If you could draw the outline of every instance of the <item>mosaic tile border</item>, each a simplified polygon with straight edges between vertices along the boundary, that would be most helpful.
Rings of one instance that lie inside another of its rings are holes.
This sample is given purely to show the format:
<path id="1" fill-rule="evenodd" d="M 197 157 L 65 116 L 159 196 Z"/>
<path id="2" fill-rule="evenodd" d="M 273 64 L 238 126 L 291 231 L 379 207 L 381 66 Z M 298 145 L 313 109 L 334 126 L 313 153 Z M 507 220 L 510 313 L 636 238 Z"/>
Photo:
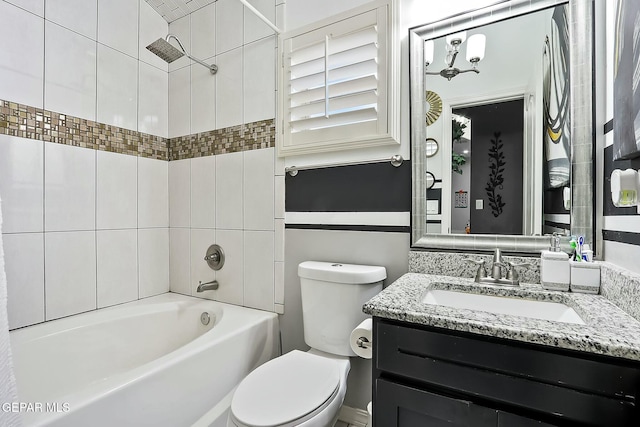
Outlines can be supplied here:
<path id="1" fill-rule="evenodd" d="M 8 101 L 0 100 L 0 134 L 8 135 L 85 148 L 163 160 L 168 160 L 167 138 L 165 138 L 118 127 L 26 105 Z"/>
<path id="2" fill-rule="evenodd" d="M 209 131 L 169 139 L 169 160 L 180 160 L 229 153 L 275 147 L 275 120 L 271 119 Z"/>
<path id="3" fill-rule="evenodd" d="M 275 147 L 275 119 L 265 120 L 194 134 L 169 139 L 118 127 L 5 100 L 0 100 L 0 134 L 45 141 L 55 143 L 168 161 Z"/>

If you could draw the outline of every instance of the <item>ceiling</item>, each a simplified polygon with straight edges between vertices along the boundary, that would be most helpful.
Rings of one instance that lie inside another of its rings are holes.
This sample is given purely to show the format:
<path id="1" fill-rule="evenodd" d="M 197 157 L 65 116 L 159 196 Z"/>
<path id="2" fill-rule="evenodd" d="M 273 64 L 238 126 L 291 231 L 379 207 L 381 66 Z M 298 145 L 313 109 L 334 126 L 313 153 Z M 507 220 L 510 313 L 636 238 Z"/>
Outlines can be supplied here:
<path id="1" fill-rule="evenodd" d="M 149 5 L 169 23 L 187 15 L 205 6 L 215 2 L 217 0 L 145 0 Z"/>

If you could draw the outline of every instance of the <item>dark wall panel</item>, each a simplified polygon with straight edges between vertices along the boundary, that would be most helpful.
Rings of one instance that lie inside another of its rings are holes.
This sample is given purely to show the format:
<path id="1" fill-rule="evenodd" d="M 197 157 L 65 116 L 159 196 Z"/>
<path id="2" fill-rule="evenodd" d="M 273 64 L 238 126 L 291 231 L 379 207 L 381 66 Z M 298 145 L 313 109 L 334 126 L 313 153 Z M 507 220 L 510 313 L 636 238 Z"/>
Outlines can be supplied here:
<path id="1" fill-rule="evenodd" d="M 286 175 L 286 196 L 285 207 L 287 212 L 407 212 L 411 210 L 411 166 L 410 161 L 405 161 L 399 168 L 394 167 L 388 162 L 302 170 L 294 177 Z"/>

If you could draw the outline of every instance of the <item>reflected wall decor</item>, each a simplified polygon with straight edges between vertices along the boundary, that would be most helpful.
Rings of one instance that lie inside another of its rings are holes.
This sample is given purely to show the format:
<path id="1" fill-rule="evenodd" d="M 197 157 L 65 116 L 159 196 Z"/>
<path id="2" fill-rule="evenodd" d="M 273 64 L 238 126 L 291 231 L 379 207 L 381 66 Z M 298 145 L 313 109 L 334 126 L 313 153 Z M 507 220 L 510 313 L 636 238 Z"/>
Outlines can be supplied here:
<path id="1" fill-rule="evenodd" d="M 616 7 L 614 51 L 613 49 L 614 61 L 614 136 L 614 160 L 629 159 L 640 156 L 640 75 L 636 72 L 639 65 L 640 47 L 640 39 L 636 36 L 640 28 L 640 3 L 636 0 L 616 0 Z"/>
<path id="2" fill-rule="evenodd" d="M 557 7 L 553 13 L 550 34 L 545 38 L 544 55 L 543 103 L 544 113 L 544 151 L 546 162 L 546 188 L 558 188 L 569 184 L 570 164 L 570 126 L 569 103 L 570 94 L 569 75 L 569 39 L 566 7 Z"/>

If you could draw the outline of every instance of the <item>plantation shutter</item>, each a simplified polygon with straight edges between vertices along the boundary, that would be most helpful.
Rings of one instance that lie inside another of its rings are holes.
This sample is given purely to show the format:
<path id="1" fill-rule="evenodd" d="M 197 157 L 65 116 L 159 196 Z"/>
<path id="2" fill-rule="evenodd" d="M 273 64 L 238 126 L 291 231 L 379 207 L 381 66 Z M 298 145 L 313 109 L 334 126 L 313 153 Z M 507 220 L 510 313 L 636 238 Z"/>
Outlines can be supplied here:
<path id="1" fill-rule="evenodd" d="M 282 153 L 299 153 L 350 148 L 384 142 L 388 143 L 388 72 L 388 7 L 380 7 L 283 40 L 282 121 L 282 143 L 279 148 Z"/>

